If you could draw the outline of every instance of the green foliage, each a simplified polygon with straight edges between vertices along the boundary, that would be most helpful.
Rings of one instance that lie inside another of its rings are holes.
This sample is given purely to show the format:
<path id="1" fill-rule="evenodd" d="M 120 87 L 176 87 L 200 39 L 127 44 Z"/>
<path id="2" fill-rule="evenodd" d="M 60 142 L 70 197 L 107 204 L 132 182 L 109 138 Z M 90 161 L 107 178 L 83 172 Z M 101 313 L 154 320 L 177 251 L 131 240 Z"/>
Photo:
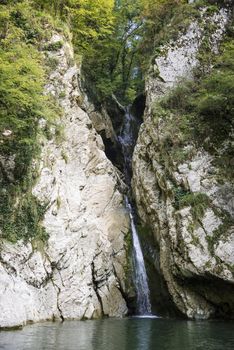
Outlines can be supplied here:
<path id="1" fill-rule="evenodd" d="M 180 110 L 169 109 L 167 106 L 171 106 L 178 105 L 178 100 L 171 95 L 165 98 L 153 105 L 152 112 L 153 117 L 155 126 L 160 125 L 161 129 L 163 126 L 163 133 L 160 138 L 160 144 L 159 142 L 161 160 L 165 166 L 168 170 L 177 169 L 178 164 L 182 163 L 187 160 L 191 159 L 194 153 L 194 149 L 191 142 L 191 128 L 193 121 L 193 116 L 188 114 L 180 113 Z M 176 95 L 178 94 L 176 91 Z"/>
<path id="2" fill-rule="evenodd" d="M 41 13 L 33 12 L 30 2 L 26 1 L 13 1 L 4 5 L 0 5 L 0 82 L 0 142 L 1 166 L 0 183 L 1 187 L 0 198 L 0 224 L 3 237 L 13 241 L 20 238 L 26 239 L 36 236 L 46 239 L 46 234 L 40 224 L 43 215 L 44 209 L 31 194 L 35 174 L 31 172 L 32 161 L 36 156 L 39 150 L 38 142 L 39 126 L 39 121 L 42 117 L 48 121 L 53 119 L 58 111 L 52 99 L 43 93 L 46 76 L 43 57 L 40 52 L 41 41 L 46 38 L 44 27 L 46 23 L 48 32 L 49 18 Z M 10 171 L 11 176 L 5 168 L 5 160 L 11 160 L 14 165 Z"/>
<path id="3" fill-rule="evenodd" d="M 208 15 L 218 7 L 210 4 L 205 1 L 201 4 L 190 4 L 185 0 L 121 0 L 117 1 L 113 12 L 114 20 L 112 26 L 112 31 L 101 40 L 94 42 L 92 46 L 93 51 L 84 57 L 83 70 L 85 74 L 87 83 L 86 88 L 93 98 L 97 96 L 99 102 L 114 93 L 123 104 L 127 104 L 132 102 L 136 96 L 144 90 L 144 75 L 147 74 L 151 59 L 161 53 L 161 45 L 167 42 L 171 39 L 175 39 L 188 28 L 188 26 L 194 18 L 200 19 L 200 6 L 206 5 L 206 14 Z"/>
<path id="4" fill-rule="evenodd" d="M 35 237 L 45 242 L 47 240 L 48 236 L 45 230 L 41 224 L 47 206 L 42 205 L 38 201 L 31 193 L 31 187 L 26 193 L 22 193 L 20 188 L 16 196 L 17 187 L 8 188 L 7 191 L 4 189 L 0 191 L 1 200 L 0 205 L 0 225 L 2 232 L 1 237 L 5 238 L 14 243 L 19 239 L 27 240 Z"/>
<path id="5" fill-rule="evenodd" d="M 174 115 L 174 119 L 169 126 L 175 128 L 174 136 L 172 132 L 172 140 L 176 139 L 176 130 L 180 129 L 181 133 L 180 140 L 182 141 L 181 146 L 186 145 L 187 141 L 194 143 L 199 147 L 202 146 L 214 155 L 215 162 L 219 167 L 222 174 L 223 178 L 228 177 L 232 178 L 233 174 L 233 168 L 232 164 L 234 157 L 232 142 L 232 132 L 234 125 L 234 43 L 233 38 L 227 38 L 225 42 L 220 49 L 220 55 L 217 57 L 213 56 L 213 68 L 204 75 L 196 75 L 195 81 L 182 81 L 176 88 L 171 91 L 169 95 L 162 100 L 160 104 L 169 114 L 169 110 Z M 173 145 L 176 142 L 172 141 Z"/>
<path id="6" fill-rule="evenodd" d="M 222 54 L 217 60 L 212 72 L 203 80 L 202 79 L 201 84 L 193 101 L 193 105 L 196 110 L 199 114 L 207 119 L 207 118 L 219 120 L 223 120 L 224 119 L 228 126 L 229 124 L 234 122 L 234 39 L 228 43 L 224 45 Z"/>
<path id="7" fill-rule="evenodd" d="M 48 57 L 44 59 L 41 54 L 42 49 L 57 51 L 62 47 L 61 41 L 47 46 L 45 41 L 50 37 L 56 22 L 56 30 L 65 30 L 64 24 L 71 29 L 76 52 L 79 56 L 83 55 L 83 71 L 86 76 L 87 88 L 91 95 L 95 96 L 98 103 L 114 93 L 123 103 L 128 104 L 144 89 L 144 75 L 148 68 L 151 56 L 161 54 L 159 46 L 185 30 L 194 17 L 200 18 L 198 8 L 205 4 L 200 2 L 188 5 L 187 1 L 177 0 L 25 0 L 18 1 L 0 1 L 0 152 L 3 159 L 14 159 L 14 181 L 2 168 L 1 189 L 0 220 L 3 228 L 3 236 L 13 240 L 17 237 L 26 239 L 35 235 L 44 235 L 40 229 L 43 210 L 30 193 L 32 186 L 33 175 L 30 171 L 31 165 L 39 150 L 37 139 L 40 132 L 38 122 L 42 117 L 47 120 L 52 120 L 57 111 L 54 101 L 43 93 L 46 74 L 57 66 L 57 61 Z M 155 114 L 155 118 L 169 118 L 170 122 L 165 131 L 164 147 L 169 162 L 182 161 L 189 156 L 184 147 L 189 138 L 199 142 L 204 136 L 204 131 L 208 126 L 215 147 L 226 138 L 233 123 L 233 42 L 229 41 L 223 48 L 222 55 L 216 62 L 212 71 L 204 78 L 200 76 L 195 83 L 189 82 L 181 84 L 163 101 Z M 203 61 L 211 62 L 206 54 L 210 44 L 204 41 Z M 202 209 L 195 200 L 193 204 L 197 209 L 195 215 L 202 214 Z M 182 198 L 176 193 L 178 206 L 183 204 L 187 194 Z M 211 2 L 206 11 L 211 14 L 217 7 Z M 58 141 L 63 138 L 62 130 L 57 129 L 56 134 Z M 9 220 L 3 222 L 3 213 Z M 31 178 L 26 187 L 25 180 Z M 21 227 L 19 216 L 23 218 Z M 49 137 L 49 126 L 46 131 Z M 211 27 L 206 29 L 212 31 Z M 62 92 L 60 98 L 64 97 Z M 66 162 L 65 153 L 63 157 Z"/>
<path id="8" fill-rule="evenodd" d="M 190 206 L 188 205 L 194 206 L 198 205 L 202 203 L 203 205 L 207 205 L 209 204 L 209 200 L 208 196 L 204 193 L 189 193 L 181 197 L 180 205 L 181 207 Z"/>
<path id="9" fill-rule="evenodd" d="M 194 193 L 183 191 L 179 191 L 181 192 L 176 192 L 176 198 L 179 210 L 185 207 L 191 207 L 191 213 L 193 217 L 194 221 L 199 221 L 204 216 L 205 210 L 209 207 L 210 203 L 210 200 L 208 196 L 204 193 Z"/>
<path id="10" fill-rule="evenodd" d="M 116 39 L 113 34 L 117 25 L 114 7 L 114 0 L 33 0 L 34 5 L 41 10 L 50 12 L 55 17 L 59 18 L 68 25 L 71 30 L 73 38 L 73 42 L 76 54 L 83 57 L 83 71 L 88 82 L 86 85 L 92 98 L 99 101 L 106 97 L 111 95 L 115 89 L 112 81 L 110 64 L 113 64 L 115 51 Z M 46 48 L 49 50 L 56 50 L 60 48 L 53 45 Z"/>
<path id="11" fill-rule="evenodd" d="M 47 69 L 46 68 L 47 73 L 49 73 L 54 70 L 55 70 L 58 65 L 58 59 L 53 57 L 49 57 L 49 56 L 45 58 L 45 65 Z"/>
<path id="12" fill-rule="evenodd" d="M 193 7 L 187 5 L 187 1 L 179 0 L 143 0 L 143 14 L 146 20 L 145 31 L 142 45 L 145 52 L 149 52 L 153 53 L 153 51 L 170 39 L 173 38 L 173 34 L 178 35 L 184 28 L 187 21 L 193 14 Z"/>
<path id="13" fill-rule="evenodd" d="M 208 244 L 208 248 L 212 256 L 214 256 L 214 254 L 215 246 L 219 243 L 221 239 L 225 241 L 225 238 L 229 238 L 229 231 L 234 224 L 234 221 L 230 214 L 226 212 L 224 212 L 220 215 L 219 213 L 218 216 L 221 216 L 222 222 L 222 224 L 215 230 L 214 231 L 211 236 L 206 236 L 206 239 Z"/>
<path id="14" fill-rule="evenodd" d="M 182 202 L 183 198 L 187 196 L 189 192 L 183 188 L 181 187 L 174 187 L 173 190 L 173 192 L 175 200 L 175 206 L 177 210 L 180 209 L 181 205 L 181 200 Z"/>
<path id="15" fill-rule="evenodd" d="M 33 0 L 34 4 L 39 8 L 50 12 L 54 16 L 58 16 L 67 22 L 71 27 L 73 34 L 73 41 L 78 50 L 83 53 L 87 52 L 92 52 L 95 44 L 101 41 L 111 34 L 114 20 L 113 12 L 114 0 L 51 0 L 53 1 L 45 0 Z"/>
<path id="16" fill-rule="evenodd" d="M 112 33 L 113 23 L 114 18 L 112 12 L 114 4 L 113 0 L 77 0 L 73 2 L 70 8 L 72 27 L 74 34 L 74 40 L 75 44 L 85 50 L 92 50 L 94 45 L 99 42 L 106 38 L 108 35 Z"/>
<path id="17" fill-rule="evenodd" d="M 86 86 L 93 95 L 98 96 L 99 100 L 102 100 L 114 93 L 123 103 L 130 103 L 140 91 L 139 86 L 142 82 L 142 76 L 139 63 L 138 49 L 142 27 L 142 21 L 140 17 L 140 1 L 123 0 L 118 2 L 114 8 L 113 13 L 114 20 L 111 33 L 102 40 L 98 42 L 94 45 L 94 55 L 86 55 L 83 64 L 83 70 L 86 76 L 86 80 L 91 83 Z M 93 82 L 96 88 L 93 91 Z"/>
<path id="18" fill-rule="evenodd" d="M 56 41 L 58 42 L 51 43 L 45 46 L 44 49 L 48 51 L 58 51 L 62 48 L 63 44 L 64 43 L 60 41 Z"/>
<path id="19" fill-rule="evenodd" d="M 169 93 L 161 102 L 161 104 L 165 109 L 169 108 L 170 110 L 182 112 L 190 112 L 192 109 L 190 98 L 191 98 L 191 93 L 195 92 L 196 90 L 196 83 L 193 81 L 181 80 L 175 88 L 171 91 Z"/>
<path id="20" fill-rule="evenodd" d="M 54 0 L 50 1 L 34 0 L 36 7 L 49 11 L 55 16 L 59 17 L 69 25 L 73 34 L 73 40 L 76 52 L 83 55 L 83 71 L 87 90 L 94 102 L 100 103 L 114 93 L 122 103 L 127 104 L 133 101 L 136 96 L 144 90 L 144 76 L 148 69 L 150 62 L 150 57 L 158 53 L 159 46 L 170 39 L 176 38 L 178 34 L 185 30 L 194 17 L 199 17 L 198 4 L 189 4 L 184 0 L 120 0 L 116 1 L 110 0 Z"/>
<path id="21" fill-rule="evenodd" d="M 0 150 L 2 155 L 8 156 L 16 153 L 16 174 L 20 176 L 26 171 L 31 161 L 31 154 L 35 152 L 37 147 L 36 143 L 36 139 L 38 124 L 38 118 L 43 117 L 44 103 L 44 99 L 42 94 L 43 72 L 38 60 L 38 53 L 32 48 L 28 47 L 22 43 L 21 45 L 17 45 L 4 51 L 0 49 L 0 78 L 1 82 L 0 91 L 0 112 L 1 116 L 0 123 L 0 128 L 2 132 L 0 136 Z M 4 130 L 10 130 L 12 134 L 9 138 L 3 135 Z M 22 169 L 22 163 L 25 170 Z"/>

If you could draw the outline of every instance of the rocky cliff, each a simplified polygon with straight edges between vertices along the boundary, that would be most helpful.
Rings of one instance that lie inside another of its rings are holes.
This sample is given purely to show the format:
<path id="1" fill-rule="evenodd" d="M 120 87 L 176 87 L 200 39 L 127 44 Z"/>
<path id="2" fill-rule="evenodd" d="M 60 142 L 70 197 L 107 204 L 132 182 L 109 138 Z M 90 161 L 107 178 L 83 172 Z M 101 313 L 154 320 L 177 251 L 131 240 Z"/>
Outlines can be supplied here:
<path id="1" fill-rule="evenodd" d="M 224 37 L 230 18 L 230 11 L 227 7 L 211 13 L 204 6 L 197 17 L 191 21 L 185 32 L 179 34 L 176 40 L 172 40 L 162 46 L 154 60 L 146 85 L 146 111 L 133 157 L 133 176 L 132 185 L 139 215 L 143 226 L 147 226 L 148 235 L 152 234 L 158 248 L 160 260 L 159 269 L 174 304 L 183 314 L 190 318 L 208 318 L 214 316 L 234 317 L 234 278 L 233 274 L 234 258 L 234 226 L 233 185 L 229 177 L 225 177 L 222 171 L 234 166 L 232 155 L 227 163 L 223 162 L 221 167 L 217 165 L 217 159 L 224 159 L 228 144 L 232 139 L 232 132 L 231 128 L 228 136 L 216 146 L 216 152 L 212 152 L 205 146 L 207 139 L 212 143 L 211 130 L 207 128 L 201 139 L 197 140 L 193 135 L 187 116 L 180 112 L 173 112 L 160 102 L 166 99 L 175 87 L 181 87 L 185 79 L 193 80 L 196 73 L 195 69 L 202 69 L 201 55 L 205 42 L 209 44 L 209 55 L 215 55 L 219 50 L 219 46 Z M 196 119 L 193 128 L 198 130 L 200 121 Z M 181 105 L 188 96 L 182 92 L 181 97 Z M 180 103 L 175 96 L 175 104 Z M 154 263 L 157 268 L 157 258 Z"/>
<path id="2" fill-rule="evenodd" d="M 48 59 L 56 65 L 50 74 L 45 90 L 45 94 L 51 94 L 58 101 L 62 111 L 54 126 L 48 125 L 44 119 L 40 120 L 41 131 L 47 129 L 48 138 L 41 136 L 41 155 L 34 163 L 34 167 L 39 169 L 39 176 L 33 190 L 33 194 L 46 209 L 43 222 L 43 226 L 48 236 L 48 241 L 45 245 L 39 240 L 31 239 L 26 243 L 22 240 L 14 244 L 1 238 L 0 257 L 0 327 L 18 326 L 28 322 L 51 319 L 87 319 L 105 316 L 122 316 L 128 313 L 124 296 L 126 291 L 125 282 L 125 275 L 127 260 L 125 239 L 129 229 L 129 221 L 120 189 L 122 185 L 117 171 L 105 155 L 102 139 L 97 133 L 88 115 L 79 106 L 82 98 L 77 79 L 78 69 L 75 64 L 71 44 L 60 34 L 54 33 L 49 44 L 51 48 L 47 53 Z M 59 138 L 56 131 L 60 127 Z"/>
<path id="3" fill-rule="evenodd" d="M 36 128 L 34 144 L 39 145 L 40 152 L 31 165 L 29 177 L 17 182 L 16 158 L 13 150 L 8 157 L 0 156 L 1 209 L 0 218 L 0 327 L 12 327 L 42 320 L 90 319 L 105 316 L 122 317 L 128 313 L 126 300 L 134 303 L 133 291 L 129 283 L 129 273 L 131 269 L 129 241 L 130 225 L 123 194 L 126 190 L 121 173 L 114 165 L 123 170 L 123 154 L 118 140 L 126 111 L 113 96 L 107 99 L 105 106 L 94 107 L 81 90 L 80 69 L 75 63 L 72 45 L 62 29 L 58 32 L 52 27 L 53 34 L 51 38 L 45 37 L 38 47 L 47 62 L 49 71 L 44 91 L 45 95 L 51 96 L 58 115 L 54 121 L 42 117 L 39 121 L 39 136 Z M 202 79 L 215 69 L 218 75 L 222 68 L 222 61 L 215 64 L 213 58 L 220 54 L 222 45 L 227 42 L 231 51 L 234 47 L 227 38 L 234 31 L 230 27 L 232 11 L 227 0 L 223 7 L 186 4 L 189 16 L 184 23 L 179 23 L 180 32 L 175 33 L 172 23 L 167 28 L 166 42 L 156 50 L 146 82 L 146 92 L 137 98 L 130 111 L 137 121 L 134 134 L 138 132 L 138 126 L 141 122 L 141 112 L 145 109 L 144 119 L 134 152 L 132 188 L 140 220 L 140 230 L 144 236 L 142 240 L 147 255 L 152 291 L 164 311 L 173 305 L 178 313 L 190 318 L 234 317 L 234 235 L 233 138 L 233 125 L 230 121 L 230 116 L 222 112 L 215 95 L 213 109 L 208 105 L 200 104 L 204 112 L 218 110 L 223 119 L 202 117 L 194 106 Z M 10 128 L 1 133 L 1 144 L 14 137 Z M 228 70 L 233 65 L 226 59 L 224 66 Z M 225 83 L 230 91 L 226 72 Z M 192 104 L 187 102 L 193 94 Z M 12 214 L 8 221 L 6 213 Z"/>

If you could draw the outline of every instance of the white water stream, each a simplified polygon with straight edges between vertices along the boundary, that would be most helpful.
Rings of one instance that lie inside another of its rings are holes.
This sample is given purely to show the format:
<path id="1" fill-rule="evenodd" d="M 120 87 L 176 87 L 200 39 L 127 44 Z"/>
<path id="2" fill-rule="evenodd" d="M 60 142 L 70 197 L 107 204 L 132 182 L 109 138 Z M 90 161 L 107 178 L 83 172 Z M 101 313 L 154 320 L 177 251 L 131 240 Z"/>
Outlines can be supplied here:
<path id="1" fill-rule="evenodd" d="M 134 278 L 137 295 L 137 313 L 140 315 L 150 315 L 151 313 L 150 293 L 148 283 L 146 270 L 141 246 L 134 220 L 131 204 L 126 196 L 126 204 L 128 208 L 131 222 L 131 226 L 133 243 L 133 252 L 134 274 Z"/>
<path id="2" fill-rule="evenodd" d="M 128 197 L 126 195 L 126 206 L 129 212 L 130 219 L 131 223 L 132 237 L 133 243 L 133 253 L 134 275 L 134 280 L 136 289 L 137 297 L 137 314 L 142 316 L 143 315 L 151 315 L 151 311 L 150 294 L 148 283 L 146 270 L 141 246 L 136 227 L 134 220 L 133 210 L 132 206 Z M 134 116 L 131 115 L 129 108 L 127 108 L 125 115 L 124 122 L 119 139 L 121 145 L 124 158 L 124 169 L 126 182 L 130 188 L 131 174 L 131 163 L 135 140 L 134 137 Z"/>

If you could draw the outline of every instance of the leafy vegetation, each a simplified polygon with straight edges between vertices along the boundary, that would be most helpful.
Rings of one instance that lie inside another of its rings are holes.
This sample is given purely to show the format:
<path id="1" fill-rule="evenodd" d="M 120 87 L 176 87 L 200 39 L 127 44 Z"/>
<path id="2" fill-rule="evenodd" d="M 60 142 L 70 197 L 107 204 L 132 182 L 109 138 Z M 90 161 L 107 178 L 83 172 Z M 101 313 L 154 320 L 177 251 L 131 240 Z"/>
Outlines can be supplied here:
<path id="1" fill-rule="evenodd" d="M 31 187 L 25 182 L 26 191 L 22 191 L 21 187 L 12 186 L 4 189 L 0 192 L 1 197 L 0 212 L 0 225 L 2 232 L 1 237 L 5 238 L 12 242 L 16 242 L 18 239 L 22 239 L 26 241 L 29 239 L 34 238 L 45 242 L 47 240 L 48 236 L 44 228 L 41 224 L 46 209 L 46 205 L 42 205 L 31 193 Z"/>
<path id="2" fill-rule="evenodd" d="M 11 1 L 0 5 L 0 100 L 0 181 L 1 185 L 0 194 L 0 224 L 2 232 L 2 236 L 14 241 L 18 238 L 28 239 L 30 237 L 39 236 L 43 239 L 47 237 L 40 224 L 44 210 L 30 192 L 37 172 L 32 170 L 31 165 L 39 150 L 38 142 L 39 126 L 39 121 L 42 117 L 47 120 L 52 120 L 57 111 L 51 98 L 43 94 L 46 74 L 40 49 L 41 41 L 46 38 L 43 29 L 43 25 L 50 22 L 50 18 L 37 13 L 32 16 L 32 10 L 29 1 Z"/>
<path id="3" fill-rule="evenodd" d="M 27 0 L 15 1 L 0 1 L 0 117 L 0 180 L 1 184 L 0 197 L 0 216 L 1 236 L 13 241 L 20 238 L 27 240 L 31 237 L 38 237 L 45 241 L 46 234 L 40 224 L 45 208 L 32 196 L 32 187 L 37 176 L 37 172 L 32 165 L 39 151 L 38 135 L 42 132 L 38 125 L 41 118 L 49 121 L 53 120 L 59 111 L 54 100 L 43 92 L 47 74 L 57 66 L 57 61 L 42 55 L 41 50 L 56 51 L 62 47 L 63 43 L 47 44 L 48 40 L 51 36 L 54 29 L 66 33 L 65 23 L 73 30 L 73 40 L 78 52 L 89 56 L 95 56 L 95 45 L 104 41 L 112 32 L 112 27 L 114 23 L 114 17 L 112 13 L 114 4 L 113 0 L 88 0 L 54 1 Z M 61 133 L 58 129 L 57 138 L 62 138 Z M 50 137 L 47 127 L 45 131 Z"/>
<path id="4" fill-rule="evenodd" d="M 189 193 L 187 194 L 181 198 L 181 200 L 179 204 L 180 208 L 186 207 L 187 206 L 191 206 L 191 213 L 195 222 L 199 221 L 204 215 L 205 211 L 209 206 L 210 204 L 210 200 L 208 196 L 204 193 Z"/>
<path id="5" fill-rule="evenodd" d="M 175 201 L 175 205 L 176 209 L 181 209 L 187 207 L 191 207 L 191 213 L 194 221 L 197 222 L 201 220 L 204 215 L 206 209 L 210 206 L 211 202 L 208 196 L 204 193 L 197 192 L 193 193 L 181 187 L 175 187 L 173 190 Z"/>
<path id="6" fill-rule="evenodd" d="M 234 223 L 233 217 L 227 212 L 222 212 L 222 216 L 219 212 L 218 215 L 219 216 L 220 216 L 222 220 L 222 224 L 215 230 L 211 236 L 206 236 L 206 239 L 208 244 L 208 248 L 212 256 L 214 256 L 217 258 L 214 253 L 216 246 L 220 240 L 221 239 L 225 241 L 225 237 L 227 240 L 229 237 L 230 229 L 233 227 Z"/>
<path id="7" fill-rule="evenodd" d="M 75 45 L 82 53 L 87 51 L 92 52 L 95 44 L 104 39 L 110 34 L 112 33 L 114 18 L 113 14 L 114 0 L 38 0 L 34 0 L 33 3 L 42 10 L 49 12 L 54 16 L 66 21 L 73 33 L 73 40 Z"/>
<path id="8" fill-rule="evenodd" d="M 101 103 L 114 93 L 121 102 L 127 104 L 144 90 L 144 77 L 152 59 L 160 53 L 159 46 L 184 31 L 194 17 L 198 16 L 198 9 L 204 1 L 188 5 L 186 0 L 24 0 L 1 0 L 0 5 L 0 172 L 1 195 L 0 210 L 0 224 L 2 228 L 2 236 L 12 240 L 37 236 L 46 238 L 46 234 L 40 226 L 44 209 L 30 193 L 37 175 L 32 166 L 33 160 L 39 152 L 38 139 L 40 132 L 39 119 L 53 120 L 58 112 L 55 102 L 43 93 L 46 75 L 59 64 L 56 60 L 42 55 L 42 50 L 58 51 L 64 43 L 47 44 L 54 28 L 69 37 L 68 28 L 72 33 L 76 54 L 83 57 L 83 72 L 86 78 L 86 88 L 96 103 Z M 216 152 L 217 145 L 226 140 L 233 125 L 234 94 L 233 79 L 233 62 L 234 44 L 232 39 L 223 45 L 221 56 L 213 64 L 213 70 L 204 76 L 197 72 L 196 82 L 185 82 L 176 88 L 156 109 L 165 114 L 165 118 L 170 118 L 170 125 L 166 131 L 164 143 L 171 158 L 183 161 L 190 153 L 184 147 L 189 139 L 200 141 L 204 139 L 207 128 L 211 131 L 211 141 L 206 144 Z M 227 162 L 232 158 L 231 144 L 225 147 Z M 214 11 L 217 7 L 216 1 L 209 1 L 208 12 Z M 57 137 L 62 139 L 62 132 L 57 132 Z M 221 153 L 217 159 L 225 159 Z M 200 54 L 206 59 L 205 51 Z M 61 92 L 60 99 L 65 96 Z M 230 28 L 230 38 L 233 33 Z M 178 202 L 182 205 L 184 199 Z M 65 162 L 67 157 L 63 154 Z"/>
<path id="9" fill-rule="evenodd" d="M 142 30 L 143 22 L 140 16 L 141 10 L 141 1 L 121 0 L 123 1 L 116 1 L 113 11 L 114 20 L 112 27 L 112 32 L 105 38 L 96 43 L 93 48 L 94 55 L 84 55 L 83 68 L 87 83 L 86 87 L 91 94 L 96 97 L 97 102 L 101 102 L 114 93 L 121 102 L 126 103 L 133 99 L 142 88 L 142 75 L 139 64 L 138 48 Z"/>
<path id="10" fill-rule="evenodd" d="M 201 143 L 210 152 L 214 155 L 216 164 L 220 166 L 220 170 L 224 177 L 233 177 L 232 165 L 234 157 L 232 142 L 232 136 L 234 125 L 234 50 L 234 40 L 231 38 L 222 45 L 220 56 L 214 58 L 212 70 L 204 76 L 197 76 L 195 80 L 182 82 L 165 98 L 161 102 L 161 108 L 166 109 L 168 115 L 168 109 L 173 113 L 175 122 L 171 122 L 170 126 L 180 130 L 179 134 L 182 141 L 181 146 L 191 141 L 199 147 Z M 172 137 L 174 141 L 176 133 L 176 131 Z M 209 137 L 207 137 L 207 130 L 209 130 Z"/>
<path id="11" fill-rule="evenodd" d="M 162 45 L 171 39 L 175 39 L 188 28 L 188 26 L 194 18 L 200 19 L 200 7 L 206 5 L 206 11 L 208 15 L 218 7 L 214 4 L 210 5 L 208 0 L 199 3 L 189 4 L 187 0 L 138 0 L 136 1 L 126 0 L 116 1 L 116 5 L 114 9 L 115 23 L 113 35 L 107 38 L 108 42 L 107 48 L 104 44 L 102 49 L 99 45 L 98 50 L 100 66 L 94 58 L 94 62 L 85 59 L 88 68 L 95 66 L 89 81 L 97 81 L 95 94 L 103 98 L 113 93 L 117 96 L 119 100 L 126 104 L 133 101 L 137 94 L 143 92 L 144 88 L 144 78 L 148 71 L 152 61 L 157 55 L 161 54 Z M 105 79 L 102 78 L 105 71 Z M 85 74 L 88 78 L 90 74 Z"/>

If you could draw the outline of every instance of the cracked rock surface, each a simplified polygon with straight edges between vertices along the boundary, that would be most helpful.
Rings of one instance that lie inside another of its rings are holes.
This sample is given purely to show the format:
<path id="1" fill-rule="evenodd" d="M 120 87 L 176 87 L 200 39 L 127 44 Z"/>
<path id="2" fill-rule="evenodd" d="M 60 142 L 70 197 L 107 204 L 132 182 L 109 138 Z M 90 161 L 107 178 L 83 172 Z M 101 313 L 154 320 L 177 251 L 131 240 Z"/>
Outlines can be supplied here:
<path id="1" fill-rule="evenodd" d="M 21 325 L 27 322 L 51 319 L 84 319 L 97 318 L 104 315 L 120 317 L 128 313 L 124 297 L 125 289 L 125 268 L 127 263 L 125 237 L 129 230 L 129 219 L 125 209 L 123 197 L 120 192 L 121 182 L 117 171 L 106 157 L 102 140 L 95 130 L 89 117 L 78 105 L 81 95 L 77 81 L 78 69 L 73 63 L 73 54 L 71 46 L 61 35 L 54 34 L 50 43 L 60 41 L 64 43 L 61 49 L 47 53 L 51 59 L 57 60 L 58 64 L 55 70 L 51 73 L 45 92 L 52 94 L 64 110 L 61 117 L 56 123 L 62 127 L 61 137 L 57 141 L 53 127 L 50 131 L 53 136 L 50 140 L 42 139 L 42 151 L 39 161 L 40 176 L 32 193 L 47 207 L 43 224 L 49 236 L 47 247 L 35 242 L 11 244 L 2 240 L 0 250 L 0 328 Z M 40 124 L 42 128 L 46 127 L 45 121 L 41 119 Z"/>
<path id="2" fill-rule="evenodd" d="M 145 120 L 141 127 L 133 158 L 133 176 L 132 185 L 140 218 L 144 224 L 150 226 L 152 232 L 160 251 L 160 268 L 169 292 L 176 307 L 185 315 L 190 318 L 208 318 L 213 316 L 234 317 L 234 277 L 233 273 L 234 255 L 234 235 L 233 218 L 234 214 L 233 197 L 234 191 L 233 184 L 227 182 L 223 184 L 219 183 L 216 176 L 218 172 L 213 163 L 212 155 L 205 151 L 202 146 L 198 149 L 192 142 L 184 150 L 185 155 L 188 150 L 193 155 L 181 162 L 172 158 L 166 147 L 167 132 L 171 119 L 162 117 L 155 118 L 152 112 L 153 104 L 170 91 L 171 87 L 175 86 L 182 77 L 192 77 L 192 70 L 199 62 L 197 56 L 202 39 L 202 30 L 196 21 L 189 26 L 186 34 L 181 35 L 176 42 L 171 43 L 161 51 L 165 53 L 155 59 L 155 69 L 158 73 L 158 77 L 150 76 L 146 85 L 147 98 Z M 181 208 L 177 206 L 175 194 L 183 196 L 185 192 L 193 199 L 198 194 L 203 194 L 207 201 L 203 212 L 195 219 L 190 203 Z M 224 33 L 228 18 L 227 11 L 223 9 L 212 16 L 212 23 L 217 23 L 217 28 L 210 39 L 215 50 Z"/>

